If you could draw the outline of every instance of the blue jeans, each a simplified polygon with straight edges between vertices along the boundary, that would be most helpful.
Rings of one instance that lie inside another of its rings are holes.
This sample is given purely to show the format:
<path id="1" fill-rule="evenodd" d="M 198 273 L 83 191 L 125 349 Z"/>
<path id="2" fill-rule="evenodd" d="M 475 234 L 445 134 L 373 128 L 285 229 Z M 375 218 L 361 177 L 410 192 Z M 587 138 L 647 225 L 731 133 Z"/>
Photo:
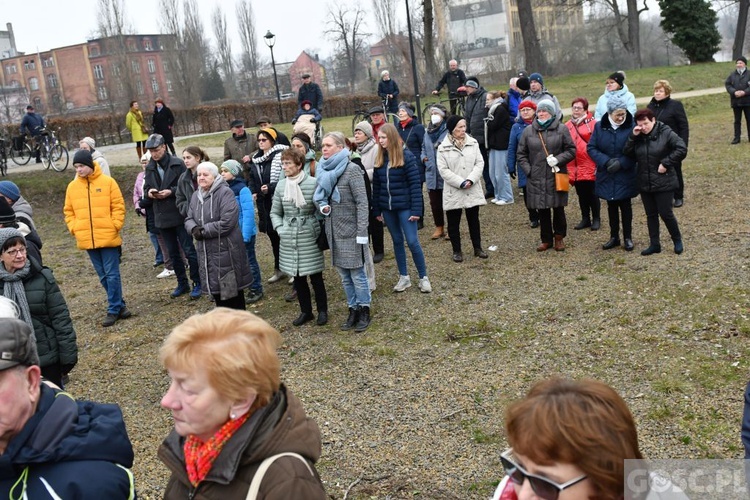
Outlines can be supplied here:
<path id="1" fill-rule="evenodd" d="M 400 276 L 404 276 L 408 274 L 404 244 L 404 240 L 409 247 L 420 278 L 427 276 L 426 264 L 423 251 L 418 238 L 416 221 L 408 221 L 411 215 L 410 210 L 383 210 L 383 217 L 392 239 L 394 252 Z"/>
<path id="2" fill-rule="evenodd" d="M 501 150 L 489 149 L 490 176 L 494 190 L 494 199 L 509 202 L 514 201 L 510 176 L 508 172 L 506 160 L 507 160 L 507 150 Z"/>
<path id="3" fill-rule="evenodd" d="M 371 294 L 368 281 L 364 267 L 352 269 L 347 269 L 336 267 L 341 277 L 349 308 L 356 308 L 365 306 L 369 307 L 371 303 Z"/>
<path id="4" fill-rule="evenodd" d="M 248 260 L 253 277 L 253 282 L 250 288 L 252 291 L 262 293 L 263 291 L 260 268 L 256 256 L 255 245 L 256 239 L 256 235 L 253 235 L 249 242 L 245 242 L 245 247 Z"/>
<path id="5" fill-rule="evenodd" d="M 99 278 L 100 282 L 106 291 L 108 303 L 108 314 L 113 314 L 117 315 L 125 305 L 122 295 L 122 287 L 119 264 L 120 264 L 120 250 L 117 246 L 113 248 L 105 248 L 86 250 Z"/>
<path id="6" fill-rule="evenodd" d="M 152 244 L 155 250 L 155 264 L 163 264 L 165 261 L 158 240 L 158 235 L 155 233 L 149 232 L 149 237 Z"/>
<path id="7" fill-rule="evenodd" d="M 190 278 L 193 284 L 200 284 L 200 274 L 196 251 L 194 246 L 192 237 L 187 232 L 183 224 L 172 228 L 160 228 L 160 232 L 167 246 L 179 285 L 188 285 L 186 270 L 180 252 L 180 246 L 188 259 Z"/>

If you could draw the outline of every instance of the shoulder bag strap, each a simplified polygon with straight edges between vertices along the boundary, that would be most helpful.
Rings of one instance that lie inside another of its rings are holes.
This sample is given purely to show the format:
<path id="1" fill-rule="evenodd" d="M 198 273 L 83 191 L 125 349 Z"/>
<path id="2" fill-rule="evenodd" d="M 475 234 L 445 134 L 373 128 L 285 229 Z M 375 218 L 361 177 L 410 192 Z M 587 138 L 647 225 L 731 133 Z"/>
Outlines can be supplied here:
<path id="1" fill-rule="evenodd" d="M 538 131 L 538 134 L 542 145 L 545 152 L 545 156 L 548 157 L 549 155 L 549 153 L 546 147 L 541 131 Z"/>
<path id="2" fill-rule="evenodd" d="M 314 472 L 309 463 L 300 454 L 289 452 L 288 452 L 275 455 L 264 460 L 256 472 L 250 485 L 246 499 L 247 500 L 256 500 L 263 477 L 272 464 L 279 458 L 287 456 L 297 458 L 305 464 L 312 476 L 315 476 Z"/>

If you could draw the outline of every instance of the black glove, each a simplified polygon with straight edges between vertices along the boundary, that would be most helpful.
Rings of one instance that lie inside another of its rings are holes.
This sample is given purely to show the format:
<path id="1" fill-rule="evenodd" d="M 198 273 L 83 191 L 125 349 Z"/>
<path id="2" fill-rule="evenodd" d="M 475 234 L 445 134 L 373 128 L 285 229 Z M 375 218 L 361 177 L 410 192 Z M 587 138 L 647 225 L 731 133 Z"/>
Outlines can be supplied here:
<path id="1" fill-rule="evenodd" d="M 138 217 L 144 217 L 145 215 L 145 213 L 143 209 L 141 208 L 137 208 L 135 209 Z"/>
<path id="2" fill-rule="evenodd" d="M 62 375 L 63 374 L 67 374 L 71 372 L 76 365 L 75 363 L 71 364 L 63 364 L 60 366 Z"/>
<path id="3" fill-rule="evenodd" d="M 517 177 L 517 175 L 515 171 L 513 171 L 509 173 L 511 179 L 515 180 Z"/>
<path id="4" fill-rule="evenodd" d="M 192 229 L 191 233 L 194 239 L 199 241 L 204 239 L 203 231 L 202 227 L 197 226 Z"/>
<path id="5" fill-rule="evenodd" d="M 611 159 L 607 161 L 604 165 L 608 173 L 612 173 L 613 174 L 617 172 L 621 169 L 621 165 L 618 159 L 612 158 Z"/>
<path id="6" fill-rule="evenodd" d="M 296 124 L 297 120 L 295 119 L 294 118 L 291 122 L 292 125 Z"/>

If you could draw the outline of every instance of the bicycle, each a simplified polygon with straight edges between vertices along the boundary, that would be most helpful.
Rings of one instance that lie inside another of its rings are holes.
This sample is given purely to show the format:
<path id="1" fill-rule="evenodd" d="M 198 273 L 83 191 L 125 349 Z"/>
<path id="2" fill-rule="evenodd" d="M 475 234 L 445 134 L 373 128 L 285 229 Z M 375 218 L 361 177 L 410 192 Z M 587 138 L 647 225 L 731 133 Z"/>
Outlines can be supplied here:
<path id="1" fill-rule="evenodd" d="M 368 101 L 364 101 L 359 103 L 360 109 L 356 110 L 352 122 L 352 132 L 353 134 L 357 124 L 363 121 L 371 122 L 369 109 L 367 106 L 372 103 Z M 398 123 L 399 119 L 397 114 L 387 112 L 387 99 L 381 102 L 382 111 L 384 115 L 384 122 L 387 123 L 392 120 L 394 123 Z"/>
<path id="2" fill-rule="evenodd" d="M 449 99 L 439 100 L 437 103 L 444 105 L 450 112 L 450 104 L 452 100 L 456 100 L 455 109 L 455 115 L 463 118 L 465 107 L 465 101 L 467 94 L 463 92 L 449 92 Z M 436 103 L 432 103 L 425 106 L 422 114 L 424 125 L 426 126 L 430 124 L 430 108 Z"/>
<path id="3" fill-rule="evenodd" d="M 7 175 L 8 163 L 8 148 L 7 146 L 8 142 L 2 137 L 0 137 L 0 173 L 3 177 Z"/>
<path id="4" fill-rule="evenodd" d="M 10 156 L 12 160 L 16 165 L 21 166 L 26 165 L 34 154 L 31 147 L 26 139 L 26 136 L 23 135 L 19 136 L 13 137 L 10 149 Z"/>
<path id="5" fill-rule="evenodd" d="M 68 151 L 65 147 L 58 143 L 57 139 L 53 131 L 42 128 L 38 141 L 38 146 L 41 151 L 41 157 L 46 170 L 52 167 L 55 171 L 60 172 L 64 171 L 67 167 L 69 162 L 69 155 Z"/>

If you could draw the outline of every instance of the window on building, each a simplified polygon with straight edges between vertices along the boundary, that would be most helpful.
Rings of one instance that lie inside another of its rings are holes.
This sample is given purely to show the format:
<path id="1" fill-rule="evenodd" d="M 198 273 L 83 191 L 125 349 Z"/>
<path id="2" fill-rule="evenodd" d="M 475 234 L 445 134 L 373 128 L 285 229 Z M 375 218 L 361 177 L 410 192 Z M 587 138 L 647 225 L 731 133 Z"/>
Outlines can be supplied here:
<path id="1" fill-rule="evenodd" d="M 99 86 L 97 92 L 99 100 L 106 100 L 108 99 L 108 95 L 107 90 L 105 86 Z"/>
<path id="2" fill-rule="evenodd" d="M 162 63 L 164 73 L 169 73 L 170 70 L 168 61 L 164 60 Z"/>
<path id="3" fill-rule="evenodd" d="M 53 67 L 55 66 L 54 62 L 54 58 L 51 56 L 50 56 L 46 58 L 42 58 L 42 61 L 43 67 Z"/>
<path id="4" fill-rule="evenodd" d="M 139 79 L 137 82 L 136 80 L 136 90 L 139 95 L 143 95 L 144 93 L 144 88 L 142 83 Z"/>
<path id="5" fill-rule="evenodd" d="M 144 39 L 143 42 L 144 50 L 148 51 L 152 51 L 153 50 L 152 43 L 150 39 Z"/>
<path id="6" fill-rule="evenodd" d="M 95 45 L 90 47 L 89 52 L 90 57 L 96 57 L 100 55 L 100 47 Z"/>
<path id="7" fill-rule="evenodd" d="M 34 107 L 38 110 L 40 110 L 42 106 L 42 101 L 40 97 L 36 97 L 33 99 Z"/>
<path id="8" fill-rule="evenodd" d="M 52 73 L 54 74 L 51 74 L 47 75 L 48 85 L 51 88 L 55 88 L 58 86 L 58 82 L 56 74 Z"/>
<path id="9" fill-rule="evenodd" d="M 148 59 L 147 64 L 148 69 L 149 73 L 155 73 L 156 71 L 156 64 L 154 59 Z"/>
<path id="10" fill-rule="evenodd" d="M 139 61 L 136 60 L 132 60 L 131 63 L 132 69 L 135 74 L 140 74 L 140 66 Z"/>
<path id="11" fill-rule="evenodd" d="M 20 82 L 16 80 L 11 80 L 10 82 L 10 86 L 14 88 L 17 88 L 21 86 Z"/>
<path id="12" fill-rule="evenodd" d="M 33 91 L 38 90 L 39 90 L 39 82 L 37 78 L 36 77 L 32 77 L 28 79 L 29 85 L 29 89 Z"/>
<path id="13" fill-rule="evenodd" d="M 168 92 L 172 92 L 172 83 L 170 79 L 166 80 L 166 84 L 167 90 Z"/>
<path id="14" fill-rule="evenodd" d="M 24 61 L 24 69 L 27 70 L 34 70 L 35 68 L 35 60 L 26 60 L 28 61 Z"/>
<path id="15" fill-rule="evenodd" d="M 156 78 L 152 78 L 151 81 L 151 86 L 154 93 L 155 94 L 157 94 L 159 90 L 159 86 L 158 82 Z"/>
<path id="16" fill-rule="evenodd" d="M 121 73 L 120 66 L 116 64 L 112 66 L 112 75 L 116 77 L 119 77 Z"/>
<path id="17" fill-rule="evenodd" d="M 53 94 L 51 100 L 52 98 L 52 103 L 57 107 L 59 107 L 61 103 L 61 100 L 59 95 L 57 94 Z"/>
<path id="18" fill-rule="evenodd" d="M 11 63 L 11 64 L 6 65 L 6 73 L 9 74 L 13 74 L 17 73 L 17 68 L 15 63 Z"/>
<path id="19" fill-rule="evenodd" d="M 96 66 L 95 64 L 93 69 L 95 78 L 99 80 L 103 80 L 104 78 L 104 71 L 102 65 L 98 64 Z"/>
<path id="20" fill-rule="evenodd" d="M 127 50 L 133 52 L 137 51 L 137 46 L 135 41 L 133 40 L 128 40 L 126 46 L 127 44 Z"/>

